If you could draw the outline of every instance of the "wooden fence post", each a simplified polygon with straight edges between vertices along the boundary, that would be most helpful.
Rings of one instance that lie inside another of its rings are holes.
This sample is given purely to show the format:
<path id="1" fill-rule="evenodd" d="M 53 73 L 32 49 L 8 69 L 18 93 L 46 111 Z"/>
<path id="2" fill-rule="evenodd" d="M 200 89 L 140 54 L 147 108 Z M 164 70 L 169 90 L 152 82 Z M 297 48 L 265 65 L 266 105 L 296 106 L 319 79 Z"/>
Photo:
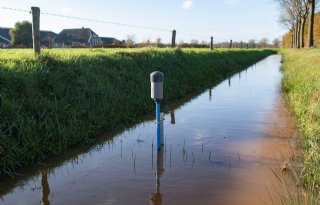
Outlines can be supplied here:
<path id="1" fill-rule="evenodd" d="M 232 48 L 232 40 L 230 40 L 230 43 L 229 48 Z"/>
<path id="2" fill-rule="evenodd" d="M 172 43 L 171 47 L 174 48 L 176 47 L 176 30 L 173 30 L 172 33 Z"/>
<path id="3" fill-rule="evenodd" d="M 213 37 L 211 37 L 210 49 L 213 50 Z"/>
<path id="4" fill-rule="evenodd" d="M 38 7 L 31 7 L 32 19 L 32 34 L 33 44 L 33 48 L 35 55 L 39 55 L 40 53 L 40 8 Z"/>

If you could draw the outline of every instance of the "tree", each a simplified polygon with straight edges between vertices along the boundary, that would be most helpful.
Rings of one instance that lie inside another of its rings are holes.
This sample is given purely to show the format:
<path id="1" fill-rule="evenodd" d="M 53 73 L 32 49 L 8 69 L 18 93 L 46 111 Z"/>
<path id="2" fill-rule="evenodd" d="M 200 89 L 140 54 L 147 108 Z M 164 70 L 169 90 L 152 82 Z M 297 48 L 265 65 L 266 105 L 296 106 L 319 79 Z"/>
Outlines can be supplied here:
<path id="1" fill-rule="evenodd" d="M 159 36 L 156 40 L 156 45 L 157 47 L 161 47 L 162 42 L 161 44 L 161 38 Z"/>
<path id="2" fill-rule="evenodd" d="M 309 9 L 308 0 L 302 0 L 301 3 L 301 9 L 300 7 L 301 13 L 301 23 L 300 40 L 301 44 L 300 47 L 303 48 L 304 46 L 304 33 L 306 21 L 308 17 L 309 13 Z"/>
<path id="3" fill-rule="evenodd" d="M 202 40 L 201 45 L 206 46 L 210 45 L 207 43 L 209 42 L 204 41 L 203 42 Z"/>
<path id="4" fill-rule="evenodd" d="M 9 33 L 12 40 L 13 47 L 14 46 L 19 46 L 32 47 L 32 26 L 30 22 L 26 21 L 21 21 L 23 22 L 19 22 L 15 23 L 15 25 L 13 29 L 11 29 Z"/>
<path id="5" fill-rule="evenodd" d="M 255 40 L 254 39 L 250 39 L 248 42 L 248 46 L 251 48 L 254 48 L 255 46 Z"/>
<path id="6" fill-rule="evenodd" d="M 151 43 L 150 39 L 147 39 L 144 43 L 143 47 L 144 45 L 144 47 L 148 47 L 152 44 Z"/>
<path id="7" fill-rule="evenodd" d="M 318 0 L 276 0 L 280 4 L 282 11 L 282 16 L 285 16 L 285 20 L 279 21 L 283 24 L 288 24 L 292 27 L 289 29 L 291 33 L 291 47 L 299 48 L 304 47 L 305 38 L 304 38 L 306 22 L 309 16 L 309 22 L 308 42 L 308 46 L 313 46 L 313 36 L 314 18 L 314 14 L 315 6 L 318 2 Z"/>
<path id="8" fill-rule="evenodd" d="M 192 39 L 191 41 L 191 45 L 198 45 L 199 43 L 199 41 L 195 39 Z"/>
<path id="9" fill-rule="evenodd" d="M 126 46 L 127 48 L 131 48 L 134 47 L 135 41 L 135 36 L 133 35 L 127 35 Z"/>
<path id="10" fill-rule="evenodd" d="M 278 38 L 275 38 L 272 43 L 273 45 L 273 47 L 278 48 L 279 48 L 280 44 L 280 42 Z"/>
<path id="11" fill-rule="evenodd" d="M 292 18 L 293 18 L 290 14 L 286 13 L 282 13 L 279 19 L 279 22 L 282 26 L 290 31 L 289 33 L 291 37 L 291 41 L 290 46 L 292 49 L 294 46 L 294 30 L 293 32 L 294 26 L 294 22 Z"/>
<path id="12" fill-rule="evenodd" d="M 259 46 L 264 48 L 268 46 L 268 39 L 266 38 L 262 38 L 259 42 Z"/>
<path id="13" fill-rule="evenodd" d="M 302 0 L 275 0 L 278 1 L 281 7 L 282 11 L 282 18 L 280 22 L 284 23 L 286 25 L 290 25 L 292 32 L 292 43 L 294 47 L 300 47 L 300 40 L 299 35 L 300 37 L 301 20 L 301 16 L 300 3 Z"/>
<path id="14" fill-rule="evenodd" d="M 308 0 L 308 3 L 310 12 L 309 23 L 308 40 L 308 47 L 313 47 L 313 37 L 314 33 L 313 35 L 314 29 L 314 21 L 315 5 L 316 4 L 315 0 Z"/>

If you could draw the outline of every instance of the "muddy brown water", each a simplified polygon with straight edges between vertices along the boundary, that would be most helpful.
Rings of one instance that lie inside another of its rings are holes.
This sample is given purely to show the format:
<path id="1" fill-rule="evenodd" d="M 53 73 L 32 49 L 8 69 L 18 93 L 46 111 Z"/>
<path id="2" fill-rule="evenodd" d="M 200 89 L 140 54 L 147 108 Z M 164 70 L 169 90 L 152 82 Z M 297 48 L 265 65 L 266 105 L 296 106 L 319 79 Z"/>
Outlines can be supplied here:
<path id="1" fill-rule="evenodd" d="M 282 98 L 280 86 L 282 76 L 279 70 L 281 65 L 281 56 L 273 55 L 224 81 L 214 88 L 210 89 L 178 108 L 165 115 L 165 145 L 162 151 L 158 152 L 155 148 L 155 125 L 153 121 L 147 121 L 116 135 L 110 140 L 98 145 L 87 151 L 75 156 L 74 151 L 65 155 L 65 160 L 54 160 L 36 170 L 23 173 L 26 177 L 19 177 L 0 184 L 0 205 L 32 205 L 36 204 L 53 205 L 66 204 L 89 205 L 124 205 L 163 204 L 161 205 L 228 204 L 248 205 L 253 204 L 272 204 L 278 200 L 281 190 L 272 170 L 279 172 L 283 160 L 292 157 L 293 151 L 290 147 L 297 135 L 297 131 L 293 117 L 286 109 Z"/>

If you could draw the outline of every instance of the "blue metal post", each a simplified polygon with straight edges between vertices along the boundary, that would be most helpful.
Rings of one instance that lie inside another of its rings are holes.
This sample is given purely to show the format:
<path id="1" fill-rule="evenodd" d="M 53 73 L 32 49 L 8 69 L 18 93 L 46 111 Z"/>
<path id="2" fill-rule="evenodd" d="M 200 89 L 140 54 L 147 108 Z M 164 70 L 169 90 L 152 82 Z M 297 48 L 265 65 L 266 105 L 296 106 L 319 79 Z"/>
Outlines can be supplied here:
<path id="1" fill-rule="evenodd" d="M 157 149 L 160 150 L 161 146 L 161 135 L 160 122 L 161 124 L 160 120 L 161 122 L 160 116 L 161 118 L 160 109 L 160 102 L 156 102 L 156 115 L 157 131 Z"/>

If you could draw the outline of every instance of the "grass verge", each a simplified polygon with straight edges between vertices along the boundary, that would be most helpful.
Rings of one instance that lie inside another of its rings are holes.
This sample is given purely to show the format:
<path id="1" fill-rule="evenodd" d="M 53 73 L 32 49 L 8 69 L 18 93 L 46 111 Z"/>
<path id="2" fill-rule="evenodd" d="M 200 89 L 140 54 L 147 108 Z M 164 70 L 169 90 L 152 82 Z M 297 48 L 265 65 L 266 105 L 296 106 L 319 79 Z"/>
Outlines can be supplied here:
<path id="1" fill-rule="evenodd" d="M 282 84 L 283 89 L 287 101 L 296 116 L 300 128 L 303 134 L 302 147 L 304 158 L 304 167 L 302 170 L 301 175 L 304 186 L 303 193 L 306 197 L 302 197 L 301 204 L 320 204 L 320 196 L 319 192 L 320 188 L 320 110 L 320 65 L 319 61 L 320 57 L 320 49 L 308 49 L 304 50 L 282 50 L 281 53 L 283 56 L 284 63 L 282 68 L 285 75 Z"/>
<path id="2" fill-rule="evenodd" d="M 165 73 L 164 94 L 164 104 L 183 97 L 220 81 L 273 53 L 271 50 L 220 50 L 210 51 L 206 49 L 111 49 L 57 49 L 44 51 L 39 57 L 35 58 L 30 50 L 0 50 L 0 169 L 0 175 L 14 175 L 17 168 L 39 161 L 51 156 L 63 153 L 68 147 L 83 143 L 91 143 L 96 135 L 102 131 L 109 131 L 120 128 L 130 123 L 139 121 L 148 114 L 153 113 L 154 105 L 150 98 L 150 87 L 149 74 L 156 69 Z"/>

